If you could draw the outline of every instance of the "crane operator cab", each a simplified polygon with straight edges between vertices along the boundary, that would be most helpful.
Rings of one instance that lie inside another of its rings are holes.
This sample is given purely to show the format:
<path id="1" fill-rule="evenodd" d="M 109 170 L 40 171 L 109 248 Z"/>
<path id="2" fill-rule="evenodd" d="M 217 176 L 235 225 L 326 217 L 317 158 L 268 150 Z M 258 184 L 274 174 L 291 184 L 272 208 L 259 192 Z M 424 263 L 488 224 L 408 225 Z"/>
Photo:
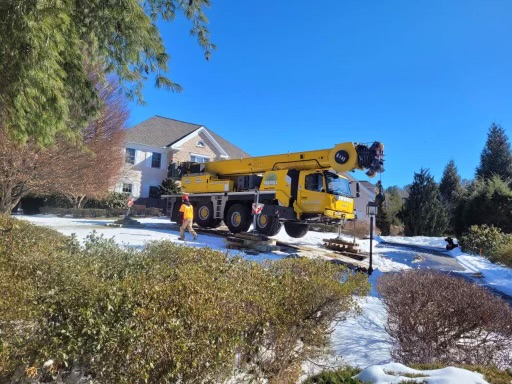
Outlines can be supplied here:
<path id="1" fill-rule="evenodd" d="M 302 218 L 317 219 L 321 221 L 333 221 L 345 219 L 354 219 L 354 204 L 349 181 L 344 177 L 330 170 L 317 170 L 313 171 L 304 171 L 300 172 L 299 181 L 299 187 L 297 203 L 298 207 L 302 212 Z M 323 215 L 318 214 L 323 211 Z"/>

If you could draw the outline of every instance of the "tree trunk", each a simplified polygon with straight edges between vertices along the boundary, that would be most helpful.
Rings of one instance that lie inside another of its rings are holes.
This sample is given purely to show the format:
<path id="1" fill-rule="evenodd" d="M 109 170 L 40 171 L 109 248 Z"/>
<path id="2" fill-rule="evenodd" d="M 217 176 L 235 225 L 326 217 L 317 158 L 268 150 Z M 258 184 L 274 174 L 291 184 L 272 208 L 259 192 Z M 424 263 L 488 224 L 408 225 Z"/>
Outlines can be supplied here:
<path id="1" fill-rule="evenodd" d="M 87 199 L 85 195 L 82 196 L 77 198 L 78 200 L 77 204 L 77 208 L 83 208 L 83 207 L 87 201 Z"/>
<path id="2" fill-rule="evenodd" d="M 13 209 L 14 209 L 21 199 L 21 197 L 19 197 L 12 199 L 13 198 L 7 199 L 0 199 L 0 215 L 10 215 Z"/>

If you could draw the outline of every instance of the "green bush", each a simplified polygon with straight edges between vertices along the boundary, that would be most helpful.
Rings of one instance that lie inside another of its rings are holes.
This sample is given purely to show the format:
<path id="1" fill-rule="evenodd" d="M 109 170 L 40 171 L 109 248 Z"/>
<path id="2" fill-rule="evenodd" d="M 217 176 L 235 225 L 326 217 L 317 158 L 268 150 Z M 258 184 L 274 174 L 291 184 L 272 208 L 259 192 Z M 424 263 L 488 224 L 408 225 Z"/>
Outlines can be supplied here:
<path id="1" fill-rule="evenodd" d="M 507 266 L 512 268 L 512 242 L 510 241 L 505 244 L 497 248 L 489 258 L 492 262 L 500 263 Z"/>
<path id="2" fill-rule="evenodd" d="M 307 379 L 303 384 L 358 384 L 363 382 L 357 379 L 351 378 L 361 372 L 360 369 L 349 367 L 344 367 L 333 371 L 324 371 L 318 374 Z"/>
<path id="3" fill-rule="evenodd" d="M 509 235 L 503 233 L 499 228 L 491 226 L 484 225 L 479 226 L 475 225 L 471 226 L 468 231 L 463 234 L 459 240 L 459 243 L 463 251 L 474 254 L 480 254 L 492 258 L 498 250 L 506 244 L 510 243 L 511 239 Z"/>
<path id="4" fill-rule="evenodd" d="M 0 236 L 0 340 L 0 382 L 9 381 L 16 369 L 31 367 L 36 379 L 50 378 L 69 371 L 70 367 L 77 366 L 99 383 L 131 383 L 220 382 L 237 368 L 275 383 L 295 382 L 301 363 L 325 345 L 332 321 L 355 307 L 354 294 L 367 294 L 369 287 L 365 276 L 319 260 L 299 259 L 282 260 L 263 265 L 238 258 L 229 258 L 221 252 L 180 246 L 169 242 L 153 242 L 140 252 L 120 248 L 112 241 L 92 234 L 81 247 L 74 238 L 66 238 L 52 231 L 8 218 L 0 219 L 0 228 L 6 229 L 8 236 Z M 42 364 L 51 358 L 54 363 L 45 369 Z"/>
<path id="5" fill-rule="evenodd" d="M 142 217 L 161 216 L 162 214 L 162 210 L 158 208 L 153 207 L 147 208 L 145 206 L 141 206 L 134 205 L 131 209 L 131 213 L 133 216 Z"/>
<path id="6" fill-rule="evenodd" d="M 71 216 L 75 218 L 92 218 L 105 217 L 109 216 L 109 211 L 105 209 L 80 208 L 71 208 L 49 207 L 40 207 L 40 213 L 45 214 L 53 214 L 59 216 Z"/>
<path id="7" fill-rule="evenodd" d="M 118 208 L 126 210 L 128 208 L 127 204 L 129 195 L 128 193 L 111 192 L 102 199 L 89 199 L 85 205 L 86 208 L 113 209 Z"/>
<path id="8" fill-rule="evenodd" d="M 502 180 L 497 175 L 492 178 L 487 180 L 478 179 L 468 187 L 467 191 L 461 199 L 455 211 L 455 216 L 456 232 L 458 236 L 468 230 L 470 226 L 477 225 L 479 226 L 484 225 L 493 226 L 499 228 L 506 233 L 512 233 L 512 191 L 508 183 Z"/>
<path id="9" fill-rule="evenodd" d="M 126 214 L 128 209 L 118 208 L 103 209 L 93 208 L 69 208 L 51 207 L 47 206 L 45 207 L 41 207 L 40 213 L 45 214 L 53 214 L 61 217 L 66 216 L 70 216 L 76 218 L 89 218 L 112 217 L 118 217 Z M 131 215 L 138 217 L 149 217 L 162 215 L 161 209 L 155 208 L 149 208 L 137 206 L 131 209 Z"/>

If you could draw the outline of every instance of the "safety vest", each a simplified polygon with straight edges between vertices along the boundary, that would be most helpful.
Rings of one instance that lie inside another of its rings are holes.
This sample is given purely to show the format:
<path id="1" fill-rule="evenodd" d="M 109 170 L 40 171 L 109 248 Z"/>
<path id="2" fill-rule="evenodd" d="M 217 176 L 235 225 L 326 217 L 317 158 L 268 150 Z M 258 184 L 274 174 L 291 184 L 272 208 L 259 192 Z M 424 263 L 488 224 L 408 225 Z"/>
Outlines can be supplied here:
<path id="1" fill-rule="evenodd" d="M 193 211 L 194 209 L 192 205 L 182 204 L 179 211 L 182 212 L 183 212 L 183 218 L 186 219 L 193 219 L 194 213 Z"/>

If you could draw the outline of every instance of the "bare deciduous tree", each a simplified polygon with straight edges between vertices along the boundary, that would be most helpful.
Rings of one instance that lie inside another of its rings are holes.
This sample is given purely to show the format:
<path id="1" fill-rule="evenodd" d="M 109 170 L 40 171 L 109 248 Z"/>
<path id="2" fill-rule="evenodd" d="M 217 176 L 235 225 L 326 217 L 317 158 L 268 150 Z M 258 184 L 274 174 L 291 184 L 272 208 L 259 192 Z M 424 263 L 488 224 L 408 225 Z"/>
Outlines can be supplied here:
<path id="1" fill-rule="evenodd" d="M 87 199 L 102 197 L 115 182 L 118 178 L 124 162 L 124 152 L 122 151 L 124 143 L 126 123 L 128 112 L 123 95 L 119 93 L 117 85 L 111 83 L 101 89 L 100 95 L 104 104 L 99 116 L 83 130 L 83 141 L 85 148 L 81 150 L 67 142 L 60 142 L 59 146 L 63 151 L 68 152 L 70 161 L 57 167 L 60 174 L 60 179 L 64 181 L 58 192 L 68 198 L 75 208 L 81 208 Z"/>
<path id="2" fill-rule="evenodd" d="M 55 181 L 51 171 L 47 165 L 51 163 L 59 156 L 58 152 L 53 148 L 45 149 L 38 147 L 31 139 L 25 144 L 18 144 L 10 140 L 5 130 L 0 127 L 0 214 L 9 214 L 18 203 L 22 197 L 26 196 L 31 193 L 46 193 L 50 192 Z"/>
<path id="3" fill-rule="evenodd" d="M 124 130 L 128 112 L 122 95 L 118 92 L 115 84 L 108 84 L 101 88 L 100 94 L 103 100 L 103 107 L 99 116 L 90 123 L 83 131 L 83 142 L 75 145 L 63 138 L 58 139 L 55 145 L 49 148 L 41 148 L 33 139 L 22 145 L 10 140 L 6 130 L 0 124 L 0 214 L 9 214 L 22 198 L 30 194 L 60 193 L 65 196 L 72 202 L 74 207 L 81 207 L 88 197 L 99 197 L 112 187 L 121 170 L 124 157 L 122 150 L 124 139 Z"/>
<path id="4" fill-rule="evenodd" d="M 464 279 L 439 272 L 414 270 L 387 274 L 380 277 L 377 288 L 388 311 L 387 331 L 394 339 L 396 343 L 391 355 L 400 362 L 422 364 L 438 363 L 449 364 L 471 364 L 494 365 L 501 367 L 509 366 L 512 362 L 512 309 L 509 304 L 486 289 Z"/>

